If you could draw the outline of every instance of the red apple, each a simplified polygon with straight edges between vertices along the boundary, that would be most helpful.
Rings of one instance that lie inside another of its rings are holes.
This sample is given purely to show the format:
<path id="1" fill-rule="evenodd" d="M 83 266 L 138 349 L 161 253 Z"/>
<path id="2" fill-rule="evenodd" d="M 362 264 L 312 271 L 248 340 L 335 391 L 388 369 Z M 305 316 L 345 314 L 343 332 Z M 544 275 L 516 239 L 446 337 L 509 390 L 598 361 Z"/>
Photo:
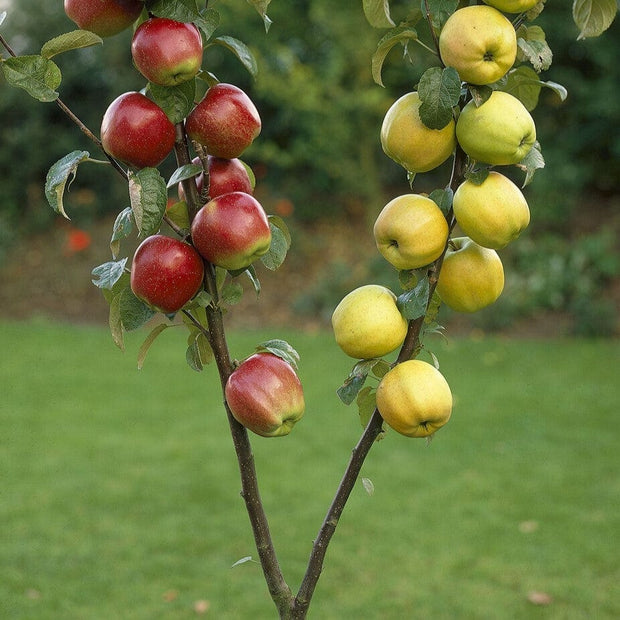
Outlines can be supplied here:
<path id="1" fill-rule="evenodd" d="M 158 234 L 146 238 L 138 247 L 134 255 L 131 270 L 130 283 L 133 293 L 145 303 L 166 314 L 177 312 L 198 292 L 202 284 L 204 273 L 204 265 L 202 259 L 192 246 L 180 240 Z"/>
<path id="2" fill-rule="evenodd" d="M 258 201 L 252 196 L 243 192 L 231 192 L 214 198 L 200 209 L 194 218 L 191 228 L 192 242 L 200 254 L 208 261 L 227 270 L 237 270 L 246 268 L 258 258 L 268 252 L 271 241 L 271 234 L 267 215 Z"/>
<path id="3" fill-rule="evenodd" d="M 186 129 L 190 138 L 205 146 L 209 154 L 219 158 L 232 159 L 239 157 L 260 133 L 261 127 L 261 120 L 257 110 L 250 98 L 239 88 L 231 84 L 219 83 L 209 88 L 203 99 L 199 102 L 186 119 Z"/>
<path id="4" fill-rule="evenodd" d="M 64 10 L 68 17 L 77 24 L 79 28 L 93 32 L 102 38 L 113 36 L 126 29 L 138 18 L 144 7 L 144 0 L 64 0 Z"/>
<path id="5" fill-rule="evenodd" d="M 267 437 L 283 436 L 289 434 L 295 424 L 303 416 L 305 405 L 302 385 L 292 366 L 281 358 L 271 353 L 261 352 L 248 357 L 228 378 L 225 388 L 225 397 L 232 414 L 238 422 L 256 434 Z"/>
<path id="6" fill-rule="evenodd" d="M 157 167 L 173 149 L 175 141 L 175 127 L 161 108 L 150 99 L 138 92 L 128 92 L 118 97 L 110 104 L 103 117 L 101 128 L 101 138 L 104 150 L 113 157 L 138 168 L 149 167 Z"/>
<path id="7" fill-rule="evenodd" d="M 203 47 L 201 33 L 193 23 L 184 23 L 161 17 L 153 17 L 142 23 L 135 31 L 131 45 L 131 53 L 135 66 L 146 79 L 153 83 L 165 86 L 172 86 L 192 79 L 200 71 L 203 55 Z"/>
<path id="8" fill-rule="evenodd" d="M 248 194 L 253 194 L 253 188 L 252 183 L 245 165 L 238 159 L 224 159 L 208 156 L 209 188 L 209 197 L 214 198 L 223 194 L 238 191 L 244 192 Z M 204 175 L 200 174 L 195 180 L 199 193 L 202 192 L 204 181 Z M 178 186 L 179 200 L 186 200 L 185 194 L 181 182 Z M 200 158 L 194 158 L 193 163 L 200 164 Z"/>

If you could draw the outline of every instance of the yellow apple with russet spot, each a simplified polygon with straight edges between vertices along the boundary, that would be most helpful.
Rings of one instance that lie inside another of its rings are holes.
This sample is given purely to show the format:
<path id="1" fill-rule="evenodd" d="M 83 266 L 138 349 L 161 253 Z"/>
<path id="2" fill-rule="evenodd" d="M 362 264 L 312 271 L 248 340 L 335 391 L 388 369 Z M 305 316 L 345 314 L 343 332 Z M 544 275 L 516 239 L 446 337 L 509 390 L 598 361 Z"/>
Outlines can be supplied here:
<path id="1" fill-rule="evenodd" d="M 504 272 L 502 263 L 496 251 L 488 248 L 484 248 L 467 237 L 459 237 L 451 240 L 441 267 L 436 290 L 443 303 L 455 311 L 466 313 L 472 313 L 480 310 L 494 303 L 502 293 L 504 286 Z"/>
<path id="2" fill-rule="evenodd" d="M 473 100 L 466 104 L 458 118 L 456 130 L 458 142 L 465 153 L 472 159 L 492 165 L 511 165 L 520 162 L 529 152 L 536 141 L 536 127 L 532 117 L 521 101 L 509 93 L 501 91 L 493 91 L 485 102 L 477 107 Z"/>
<path id="3" fill-rule="evenodd" d="M 381 145 L 386 155 L 412 173 L 422 173 L 434 169 L 446 161 L 456 148 L 455 123 L 453 119 L 442 129 L 430 129 L 422 121 L 419 114 L 421 102 L 418 92 L 410 92 L 397 99 L 388 110 L 383 121 L 380 134 Z"/>
<path id="4" fill-rule="evenodd" d="M 441 58 L 444 64 L 457 70 L 462 81 L 477 85 L 485 85 L 493 83 L 502 78 L 515 63 L 517 52 L 517 39 L 515 29 L 509 20 L 498 10 L 490 6 L 474 5 L 458 9 L 448 18 L 439 35 L 439 48 Z"/>
<path id="5" fill-rule="evenodd" d="M 457 189 L 453 198 L 453 212 L 462 232 L 481 246 L 497 250 L 503 248 L 518 237 L 530 222 L 530 210 L 524 195 L 514 182 L 504 175 L 491 170 L 482 183 L 478 184 L 471 180 L 465 180 Z"/>
<path id="6" fill-rule="evenodd" d="M 356 359 L 370 359 L 384 356 L 401 346 L 407 333 L 408 324 L 398 308 L 396 295 L 389 289 L 381 285 L 369 284 L 357 288 L 349 293 L 342 299 L 333 312 L 331 321 L 336 342 L 347 355 Z"/>
<path id="7" fill-rule="evenodd" d="M 449 385 L 444 376 L 433 365 L 418 359 L 405 361 L 395 366 L 384 375 L 377 389 L 376 396 L 377 409 L 386 423 L 396 431 L 408 437 L 421 438 L 430 436 L 446 424 L 451 416 L 453 400 Z"/>
<path id="8" fill-rule="evenodd" d="M 446 219 L 438 205 L 431 199 L 420 194 L 405 194 L 395 198 L 386 204 L 375 221 L 373 233 L 378 250 L 389 263 L 399 270 L 417 269 L 433 262 L 442 254 L 448 238 L 449 229 Z"/>

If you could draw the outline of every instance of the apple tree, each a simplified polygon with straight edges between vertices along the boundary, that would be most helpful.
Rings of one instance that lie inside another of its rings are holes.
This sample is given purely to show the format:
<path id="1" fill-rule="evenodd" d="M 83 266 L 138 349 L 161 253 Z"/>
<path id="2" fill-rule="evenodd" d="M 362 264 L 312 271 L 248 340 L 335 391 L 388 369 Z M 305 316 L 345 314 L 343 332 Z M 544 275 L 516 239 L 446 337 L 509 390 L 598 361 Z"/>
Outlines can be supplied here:
<path id="1" fill-rule="evenodd" d="M 299 590 L 294 594 L 282 574 L 260 497 L 249 432 L 261 437 L 289 436 L 305 412 L 304 391 L 295 370 L 300 356 L 284 339 L 262 342 L 239 363 L 230 359 L 224 314 L 243 292 L 239 279 L 248 278 L 257 294 L 260 290 L 257 261 L 273 272 L 284 262 L 292 241 L 283 218 L 269 215 L 254 196 L 255 177 L 241 156 L 260 135 L 263 120 L 246 92 L 209 71 L 205 51 L 216 45 L 229 51 L 254 75 L 257 63 L 246 43 L 219 33 L 220 15 L 214 7 L 192 0 L 64 0 L 65 12 L 77 27 L 46 42 L 37 54 L 17 55 L 2 32 L 0 61 L 6 82 L 42 102 L 57 105 L 92 142 L 96 155 L 82 150 L 70 152 L 51 166 L 44 191 L 52 210 L 66 218 L 65 194 L 81 166 L 101 163 L 126 186 L 130 205 L 118 213 L 110 238 L 111 260 L 93 269 L 93 281 L 109 304 L 109 323 L 114 343 L 123 350 L 125 333 L 149 325 L 137 362 L 141 366 L 158 335 L 173 325 L 185 326 L 185 360 L 195 372 L 213 363 L 217 369 L 240 473 L 242 489 L 267 587 L 281 618 L 305 618 L 320 576 L 327 549 L 371 446 L 391 429 L 410 438 L 431 438 L 451 419 L 452 393 L 435 356 L 426 349 L 426 336 L 443 331 L 436 318 L 442 303 L 456 312 L 472 313 L 495 302 L 503 291 L 505 274 L 499 252 L 517 239 L 530 222 L 530 209 L 522 190 L 545 164 L 533 116 L 542 88 L 552 89 L 562 100 L 568 95 L 561 85 L 542 77 L 552 64 L 552 52 L 536 19 L 544 9 L 545 0 L 425 0 L 415 3 L 363 0 L 360 7 L 370 24 L 383 32 L 369 66 L 378 88 L 383 86 L 383 63 L 395 47 L 404 50 L 403 61 L 422 55 L 428 67 L 421 75 L 411 75 L 412 90 L 401 95 L 388 110 L 376 135 L 386 155 L 403 169 L 403 192 L 385 204 L 372 229 L 378 252 L 398 273 L 401 288 L 398 292 L 370 283 L 349 292 L 336 307 L 331 320 L 336 343 L 355 363 L 336 393 L 345 404 L 356 403 L 363 429 L 315 540 Z M 122 92 L 102 110 L 99 131 L 88 128 L 59 96 L 63 76 L 53 57 L 106 43 L 105 39 L 133 26 L 131 54 L 139 90 Z M 616 0 L 573 0 L 573 15 L 581 38 L 600 35 L 616 17 Z M 446 182 L 428 195 L 415 192 L 416 175 L 446 169 Z M 268 0 L 248 0 L 269 30 Z M 141 242 L 132 257 L 123 255 L 123 241 L 136 234 Z M 167 180 L 159 167 L 173 153 L 177 167 Z M 521 175 L 521 188 L 508 176 Z M 0 28 L 11 23 L 2 12 Z"/>

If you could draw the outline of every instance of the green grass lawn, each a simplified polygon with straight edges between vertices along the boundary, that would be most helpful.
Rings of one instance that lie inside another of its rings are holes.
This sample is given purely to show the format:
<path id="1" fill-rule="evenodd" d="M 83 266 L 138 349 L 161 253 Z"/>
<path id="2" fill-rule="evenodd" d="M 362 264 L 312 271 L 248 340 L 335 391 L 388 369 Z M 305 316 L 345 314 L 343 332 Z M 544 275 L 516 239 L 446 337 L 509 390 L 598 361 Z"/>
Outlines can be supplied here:
<path id="1" fill-rule="evenodd" d="M 620 618 L 618 384 L 620 349 L 618 341 L 460 339 L 432 344 L 456 398 L 453 418 L 429 445 L 391 433 L 374 447 L 361 473 L 375 484 L 372 496 L 358 483 L 336 532 L 309 616 L 318 620 L 361 619 L 612 619 Z M 194 606 L 209 607 L 204 617 L 233 620 L 276 617 L 257 562 L 230 567 L 239 559 L 256 555 L 239 489 L 238 475 L 214 367 L 196 374 L 184 363 L 185 335 L 169 329 L 153 347 L 142 371 L 135 369 L 141 334 L 130 334 L 126 353 L 118 352 L 105 329 L 39 323 L 1 323 L 0 400 L 0 618 L 37 620 L 179 619 L 200 617 Z M 299 586 L 313 539 L 361 429 L 354 409 L 340 404 L 334 393 L 353 363 L 338 351 L 329 333 L 235 333 L 230 337 L 233 355 L 243 357 L 261 340 L 283 336 L 300 351 L 307 402 L 307 415 L 287 439 L 253 439 L 262 492 L 285 577 L 293 588 Z M 550 596 L 543 606 L 529 601 L 532 591 Z"/>

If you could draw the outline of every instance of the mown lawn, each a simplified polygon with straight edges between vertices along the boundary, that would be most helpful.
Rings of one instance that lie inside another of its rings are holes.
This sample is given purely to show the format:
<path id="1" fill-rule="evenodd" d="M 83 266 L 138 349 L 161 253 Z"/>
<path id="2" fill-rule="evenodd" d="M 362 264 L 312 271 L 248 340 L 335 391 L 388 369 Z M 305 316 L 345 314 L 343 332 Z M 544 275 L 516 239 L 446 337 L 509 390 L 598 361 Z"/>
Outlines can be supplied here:
<path id="1" fill-rule="evenodd" d="M 198 374 L 186 367 L 183 332 L 169 329 L 153 347 L 142 371 L 135 369 L 141 334 L 131 334 L 125 354 L 116 349 L 105 329 L 34 323 L 0 323 L 0 386 L 0 618 L 31 620 L 178 619 L 201 617 L 232 620 L 276 617 L 257 562 L 232 566 L 238 559 L 256 555 L 239 489 L 238 476 L 214 368 Z M 374 447 L 362 471 L 376 489 L 370 496 L 359 483 L 338 527 L 309 616 L 318 620 L 361 619 L 614 619 L 620 617 L 620 565 L 618 547 L 620 521 L 618 373 L 620 349 L 618 341 L 509 341 L 497 337 L 431 342 L 456 398 L 453 419 L 430 444 L 390 434 Z M 334 392 L 352 365 L 336 348 L 330 333 L 234 333 L 231 338 L 232 353 L 240 358 L 265 338 L 285 337 L 300 351 L 307 402 L 307 415 L 289 438 L 253 440 L 263 495 L 285 576 L 294 589 L 299 584 L 313 539 L 361 429 L 354 410 L 339 404 Z"/>

